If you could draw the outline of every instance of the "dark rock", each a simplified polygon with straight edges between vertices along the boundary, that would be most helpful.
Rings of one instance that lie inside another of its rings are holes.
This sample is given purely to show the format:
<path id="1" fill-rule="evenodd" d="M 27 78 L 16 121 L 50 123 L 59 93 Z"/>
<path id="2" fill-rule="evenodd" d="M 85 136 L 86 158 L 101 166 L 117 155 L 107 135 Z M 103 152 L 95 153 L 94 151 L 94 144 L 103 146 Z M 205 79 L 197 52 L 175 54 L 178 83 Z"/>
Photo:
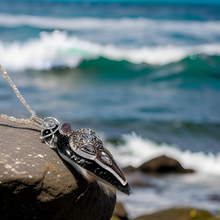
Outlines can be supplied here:
<path id="1" fill-rule="evenodd" d="M 174 208 L 166 210 L 157 212 L 153 214 L 141 216 L 135 219 L 136 220 L 193 220 L 191 219 L 198 220 L 217 220 L 217 219 L 213 217 L 210 213 L 204 210 L 200 210 L 191 208 Z"/>
<path id="2" fill-rule="evenodd" d="M 161 156 L 156 158 L 155 158 L 141 165 L 138 169 L 139 170 L 143 172 L 150 173 L 190 173 L 195 172 L 191 169 L 184 169 L 181 164 L 177 161 L 171 158 L 165 156 Z"/>
<path id="3" fill-rule="evenodd" d="M 121 203 L 117 202 L 115 206 L 114 215 L 118 217 L 122 220 L 128 220 L 127 216 L 127 212 L 125 211 L 124 207 Z"/>
<path id="4" fill-rule="evenodd" d="M 116 200 L 115 190 L 107 185 L 100 183 L 93 179 L 86 179 L 71 166 L 61 160 L 56 151 L 51 149 L 39 139 L 40 131 L 34 127 L 28 124 L 15 123 L 7 120 L 0 119 L 0 210 L 0 219 L 9 220 L 18 218 L 25 219 L 34 219 L 47 220 L 51 219 L 68 220 L 107 220 L 111 218 L 114 208 Z"/>
<path id="5" fill-rule="evenodd" d="M 187 169 L 183 168 L 181 164 L 176 160 L 165 156 L 164 155 L 159 157 L 158 157 L 151 160 L 141 165 L 140 167 L 136 168 L 130 165 L 130 166 L 124 168 L 123 171 L 126 173 L 134 173 L 139 171 L 147 173 L 186 173 L 190 173 L 195 172 L 195 171 L 191 169 Z"/>

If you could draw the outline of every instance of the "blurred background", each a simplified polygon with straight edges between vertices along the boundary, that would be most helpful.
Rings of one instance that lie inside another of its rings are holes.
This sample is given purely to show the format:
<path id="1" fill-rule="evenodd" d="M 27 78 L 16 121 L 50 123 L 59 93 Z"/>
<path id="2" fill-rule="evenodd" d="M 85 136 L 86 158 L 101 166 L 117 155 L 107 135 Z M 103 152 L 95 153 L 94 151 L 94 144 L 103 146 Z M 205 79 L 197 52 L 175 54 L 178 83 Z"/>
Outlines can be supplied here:
<path id="1" fill-rule="evenodd" d="M 214 214 L 220 213 L 220 110 L 220 0 L 187 0 L 183 1 L 171 0 L 150 0 L 134 1 L 116 0 L 102 1 L 22 0 L 0 0 L 0 61 L 31 107 L 42 117 L 53 116 L 63 123 L 67 122 L 72 124 L 73 129 L 88 127 L 93 129 L 101 135 L 121 168 L 131 165 L 137 167 L 143 163 L 159 156 L 165 155 L 179 161 L 183 167 L 195 170 L 193 174 L 176 175 L 172 174 L 151 176 L 144 174 L 129 177 L 140 181 L 142 186 L 132 185 L 132 195 L 129 197 L 118 193 L 118 200 L 124 204 L 131 220 L 138 216 L 171 207 L 190 206 L 207 210 Z M 19 117 L 30 118 L 29 114 L 17 98 L 4 78 L 0 76 L 0 113 Z"/>

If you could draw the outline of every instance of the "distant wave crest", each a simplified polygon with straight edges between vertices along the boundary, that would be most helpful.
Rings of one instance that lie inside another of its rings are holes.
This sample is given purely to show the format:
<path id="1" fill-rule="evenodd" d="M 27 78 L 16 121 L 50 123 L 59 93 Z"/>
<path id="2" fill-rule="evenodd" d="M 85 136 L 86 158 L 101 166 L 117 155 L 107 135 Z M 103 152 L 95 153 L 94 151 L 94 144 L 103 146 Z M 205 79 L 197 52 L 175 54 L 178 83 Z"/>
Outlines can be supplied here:
<path id="1" fill-rule="evenodd" d="M 132 63 L 137 64 L 144 62 L 153 65 L 164 65 L 170 63 L 179 61 L 190 55 L 203 53 L 209 55 L 220 55 L 220 44 L 205 44 L 197 46 L 189 46 L 181 47 L 169 45 L 167 46 L 143 47 L 134 49 L 122 48 L 112 45 L 103 45 L 83 40 L 73 36 L 68 36 L 66 32 L 55 31 L 53 32 L 40 32 L 40 38 L 30 39 L 23 43 L 15 41 L 10 43 L 6 43 L 0 40 L 0 61 L 7 69 L 18 70 L 33 69 L 42 70 L 46 70 L 57 67 L 64 67 L 75 68 L 84 60 L 94 60 L 103 57 L 115 61 L 125 60 Z"/>
<path id="2" fill-rule="evenodd" d="M 133 31 L 140 29 L 146 28 L 150 30 L 160 30 L 164 32 L 174 32 L 179 33 L 183 32 L 192 34 L 193 35 L 201 35 L 211 36 L 214 34 L 220 34 L 220 21 L 199 21 L 163 20 L 156 20 L 143 17 L 133 18 L 126 17 L 115 19 L 117 18 L 109 18 L 87 17 L 71 17 L 67 18 L 61 17 L 34 16 L 28 15 L 18 15 L 6 14 L 0 13 L 0 26 L 7 27 L 19 27 L 24 25 L 33 27 L 50 29 L 71 30 L 80 30 L 103 29 L 107 29 L 112 31 L 116 30 L 118 31 L 123 30 L 127 30 L 132 28 Z"/>

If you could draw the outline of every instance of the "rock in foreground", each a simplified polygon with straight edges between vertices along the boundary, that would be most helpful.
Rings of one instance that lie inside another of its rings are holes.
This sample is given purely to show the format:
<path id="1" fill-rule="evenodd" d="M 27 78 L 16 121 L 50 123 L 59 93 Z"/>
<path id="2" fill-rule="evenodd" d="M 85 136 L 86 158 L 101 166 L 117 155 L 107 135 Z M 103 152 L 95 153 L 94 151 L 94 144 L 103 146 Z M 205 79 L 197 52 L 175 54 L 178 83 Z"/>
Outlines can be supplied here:
<path id="1" fill-rule="evenodd" d="M 36 129 L 28 124 L 23 124 L 11 122 L 6 120 L 0 119 L 0 208 L 0 219 L 14 219 L 18 218 L 25 219 L 36 219 L 47 220 L 51 219 L 92 220 L 109 220 L 112 215 L 116 201 L 115 190 L 104 184 L 99 183 L 93 179 L 87 180 L 73 168 L 61 160 L 56 151 L 51 149 L 39 139 L 40 131 Z"/>

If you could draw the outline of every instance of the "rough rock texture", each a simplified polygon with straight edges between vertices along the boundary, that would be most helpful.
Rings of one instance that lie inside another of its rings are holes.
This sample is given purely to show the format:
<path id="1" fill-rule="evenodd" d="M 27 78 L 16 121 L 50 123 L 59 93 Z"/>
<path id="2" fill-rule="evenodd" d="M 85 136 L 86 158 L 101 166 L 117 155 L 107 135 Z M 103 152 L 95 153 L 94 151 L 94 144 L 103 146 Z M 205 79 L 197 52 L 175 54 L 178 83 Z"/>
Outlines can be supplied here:
<path id="1" fill-rule="evenodd" d="M 149 172 L 166 173 L 190 173 L 195 172 L 191 169 L 184 169 L 181 164 L 177 161 L 171 158 L 165 156 L 162 156 L 155 158 L 141 165 L 138 169 L 142 171 L 143 172 Z"/>
<path id="2" fill-rule="evenodd" d="M 23 124 L 11 122 L 7 120 L 0 119 L 0 210 L 0 218 L 5 220 L 18 218 L 22 219 L 37 219 L 46 220 L 50 219 L 69 220 L 109 220 L 113 212 L 116 200 L 115 190 L 108 186 L 100 183 L 93 179 L 87 180 L 70 165 L 61 160 L 56 151 L 50 148 L 39 139 L 40 134 L 39 130 L 28 124 Z"/>
<path id="3" fill-rule="evenodd" d="M 218 220 L 212 216 L 209 212 L 202 210 L 195 209 L 191 208 L 173 208 L 171 209 L 166 210 L 158 212 L 157 212 L 153 214 L 141 216 L 135 219 L 136 220 L 193 220 L 191 219 L 198 220 Z"/>

